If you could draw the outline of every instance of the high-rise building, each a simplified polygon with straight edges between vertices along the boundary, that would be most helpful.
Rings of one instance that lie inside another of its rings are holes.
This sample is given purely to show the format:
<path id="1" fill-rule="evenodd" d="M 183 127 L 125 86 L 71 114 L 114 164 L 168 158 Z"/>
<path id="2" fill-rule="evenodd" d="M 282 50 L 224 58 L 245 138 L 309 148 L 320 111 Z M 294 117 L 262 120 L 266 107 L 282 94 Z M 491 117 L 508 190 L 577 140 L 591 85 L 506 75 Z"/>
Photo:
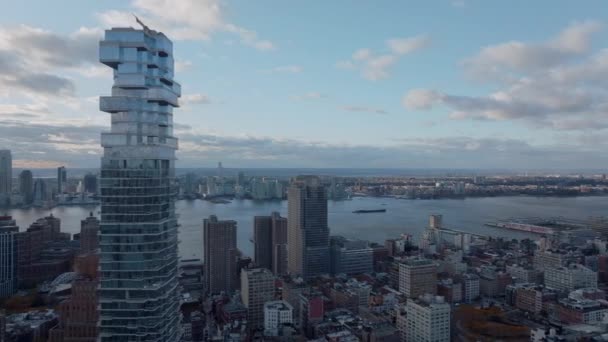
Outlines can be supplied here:
<path id="1" fill-rule="evenodd" d="M 408 300 L 406 305 L 407 325 L 407 341 L 418 342 L 450 342 L 450 335 L 451 309 L 450 304 L 446 303 L 443 297 L 439 297 L 427 295 L 417 300 Z"/>
<path id="2" fill-rule="evenodd" d="M 31 204 L 33 201 L 33 194 L 34 190 L 33 175 L 30 170 L 22 170 L 19 175 L 19 193 L 23 196 L 23 200 L 25 204 Z"/>
<path id="3" fill-rule="evenodd" d="M 335 275 L 338 274 L 344 274 L 351 275 L 373 272 L 373 249 L 369 247 L 368 241 L 360 240 L 349 240 L 341 236 L 331 236 L 331 248 L 330 252 L 331 258 L 331 273 Z"/>
<path id="4" fill-rule="evenodd" d="M 256 266 L 263 268 L 270 269 L 272 268 L 272 258 L 273 254 L 272 241 L 272 220 L 270 216 L 254 216 L 254 259 Z"/>
<path id="5" fill-rule="evenodd" d="M 417 298 L 422 295 L 427 294 L 437 294 L 437 265 L 432 260 L 417 258 L 408 258 L 399 264 L 399 291 L 407 297 L 410 298 Z"/>
<path id="6" fill-rule="evenodd" d="M 306 279 L 323 274 L 328 274 L 330 270 L 329 255 L 329 234 L 326 190 L 321 183 L 319 178 L 314 176 L 298 176 L 292 182 L 288 191 L 288 269 L 290 274 L 302 276 Z"/>
<path id="7" fill-rule="evenodd" d="M 98 265 L 99 260 L 96 255 L 82 255 L 78 257 L 75 269 L 77 276 L 71 284 L 71 297 L 59 303 L 56 309 L 59 320 L 58 324 L 50 331 L 49 342 L 94 342 L 97 340 L 98 332 L 97 322 L 99 318 L 99 314 L 97 308 L 97 284 L 98 286 L 97 272 L 91 272 L 91 269 L 96 269 Z"/>
<path id="8" fill-rule="evenodd" d="M 86 192 L 92 194 L 96 194 L 98 191 L 98 185 L 97 176 L 93 174 L 89 173 L 84 176 L 84 192 Z"/>
<path id="9" fill-rule="evenodd" d="M 10 195 L 12 191 L 12 156 L 10 150 L 0 150 L 0 194 L 6 194 Z"/>
<path id="10" fill-rule="evenodd" d="M 177 140 L 173 135 L 173 108 L 177 106 L 182 87 L 173 80 L 173 43 L 162 33 L 150 29 L 139 21 L 143 29 L 115 28 L 106 31 L 99 50 L 100 62 L 113 69 L 113 84 L 111 96 L 101 96 L 99 109 L 111 114 L 111 132 L 101 134 L 101 142 L 104 152 L 101 162 L 100 188 L 101 218 L 99 239 L 100 253 L 100 268 L 99 303 L 100 310 L 99 341 L 178 341 L 181 335 L 178 284 L 177 218 L 175 214 L 176 181 L 174 168 Z"/>
<path id="11" fill-rule="evenodd" d="M 429 216 L 429 228 L 436 229 L 442 229 L 443 227 L 443 219 L 442 215 L 438 214 L 433 214 Z"/>
<path id="12" fill-rule="evenodd" d="M 212 215 L 208 219 L 204 219 L 203 226 L 204 264 L 205 292 L 211 294 L 225 292 L 230 293 L 237 288 L 237 262 L 238 254 L 236 238 L 237 234 L 237 222 L 232 220 L 224 220 L 220 221 L 216 216 Z"/>
<path id="13" fill-rule="evenodd" d="M 287 274 L 288 252 L 287 253 L 288 235 L 288 219 L 284 217 L 281 217 L 279 213 L 274 212 L 271 214 L 272 226 L 272 270 L 275 275 L 282 275 Z"/>
<path id="14" fill-rule="evenodd" d="M 293 312 L 293 307 L 288 302 L 279 300 L 280 301 L 269 301 L 264 304 L 264 335 L 270 337 L 279 336 L 281 328 L 285 325 L 290 325 L 294 323 Z"/>
<path id="15" fill-rule="evenodd" d="M 33 200 L 35 205 L 43 205 L 44 202 L 48 200 L 47 184 L 46 183 L 44 179 L 37 179 L 34 181 Z"/>
<path id="16" fill-rule="evenodd" d="M 62 166 L 57 168 L 57 193 L 59 194 L 64 193 L 67 180 L 67 172 L 65 167 L 63 166 Z"/>
<path id="17" fill-rule="evenodd" d="M 261 328 L 264 324 L 264 303 L 274 300 L 275 288 L 274 283 L 275 279 L 273 275 L 268 269 L 262 268 L 257 268 L 253 269 L 243 269 L 241 272 L 241 296 L 243 304 L 247 309 L 248 328 Z"/>
<path id="18" fill-rule="evenodd" d="M 287 219 L 280 216 L 278 212 L 274 212 L 269 216 L 258 216 L 254 217 L 254 258 L 257 266 L 266 268 L 278 275 L 285 274 L 287 266 Z"/>
<path id="19" fill-rule="evenodd" d="M 80 240 L 80 253 L 83 254 L 96 253 L 99 244 L 98 241 L 98 234 L 99 230 L 100 222 L 91 212 L 89 216 L 85 219 L 81 221 Z"/>
<path id="20" fill-rule="evenodd" d="M 17 247 L 16 234 L 18 233 L 19 229 L 14 219 L 10 216 L 0 216 L 0 299 L 12 296 L 17 291 Z"/>

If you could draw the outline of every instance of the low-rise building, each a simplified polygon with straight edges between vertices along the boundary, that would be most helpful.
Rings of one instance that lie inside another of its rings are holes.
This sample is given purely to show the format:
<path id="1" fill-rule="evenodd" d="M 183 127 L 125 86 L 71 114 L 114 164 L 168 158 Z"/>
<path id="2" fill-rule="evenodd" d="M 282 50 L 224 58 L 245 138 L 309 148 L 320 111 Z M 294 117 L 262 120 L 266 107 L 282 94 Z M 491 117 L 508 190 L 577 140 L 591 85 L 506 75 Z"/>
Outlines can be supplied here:
<path id="1" fill-rule="evenodd" d="M 264 304 L 264 332 L 265 336 L 279 336 L 284 325 L 293 325 L 293 307 L 288 303 L 284 301 L 272 301 Z"/>
<path id="2" fill-rule="evenodd" d="M 549 268 L 545 270 L 544 277 L 545 286 L 552 288 L 560 292 L 570 292 L 577 289 L 584 288 L 597 288 L 597 272 L 594 272 L 586 267 L 579 264 L 575 264 L 565 267 Z"/>

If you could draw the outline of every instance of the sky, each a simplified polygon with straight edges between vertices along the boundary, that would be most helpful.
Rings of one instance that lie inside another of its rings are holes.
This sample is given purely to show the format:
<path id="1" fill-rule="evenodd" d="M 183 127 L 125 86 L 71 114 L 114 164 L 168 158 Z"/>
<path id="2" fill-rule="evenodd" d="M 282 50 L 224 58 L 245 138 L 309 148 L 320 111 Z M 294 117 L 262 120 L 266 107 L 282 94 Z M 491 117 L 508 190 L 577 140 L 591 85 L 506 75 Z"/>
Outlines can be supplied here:
<path id="1" fill-rule="evenodd" d="M 77 0 L 40 1 L 4 1 L 0 17 L 0 148 L 13 151 L 14 167 L 39 168 L 60 166 L 89 168 L 100 165 L 100 132 L 110 130 L 110 115 L 98 110 L 98 96 L 111 94 L 112 70 L 98 62 L 98 44 L 106 28 L 136 26 L 133 14 L 174 41 L 176 80 L 182 84 L 181 107 L 174 111 L 175 135 L 180 140 L 177 167 L 212 167 L 222 160 L 224 167 L 404 168 L 505 169 L 603 169 L 608 163 L 608 12 L 603 1 L 475 1 L 471 0 L 395 1 L 291 1 L 269 0 L 254 1 L 182 0 L 81 1 Z"/>

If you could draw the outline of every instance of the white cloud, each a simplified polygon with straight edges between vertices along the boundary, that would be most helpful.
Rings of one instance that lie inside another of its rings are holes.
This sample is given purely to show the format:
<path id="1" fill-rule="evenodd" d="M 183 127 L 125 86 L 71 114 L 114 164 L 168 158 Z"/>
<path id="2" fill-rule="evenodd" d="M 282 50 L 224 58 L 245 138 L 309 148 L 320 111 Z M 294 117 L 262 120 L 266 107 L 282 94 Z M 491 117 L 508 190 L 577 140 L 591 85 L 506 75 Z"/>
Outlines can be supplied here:
<path id="1" fill-rule="evenodd" d="M 192 68 L 193 64 L 191 61 L 187 60 L 176 60 L 175 63 L 175 71 L 180 72 L 186 71 Z"/>
<path id="2" fill-rule="evenodd" d="M 427 46 L 430 42 L 428 36 L 417 36 L 413 37 L 407 38 L 402 38 L 388 39 L 387 43 L 392 51 L 397 54 L 400 55 L 408 54 L 415 51 L 423 48 Z"/>
<path id="3" fill-rule="evenodd" d="M 408 92 L 403 98 L 402 103 L 406 109 L 417 110 L 423 109 L 428 110 L 436 103 L 441 99 L 441 95 L 435 91 L 431 90 L 423 89 L 415 89 Z"/>
<path id="4" fill-rule="evenodd" d="M 0 93 L 7 95 L 11 93 L 29 97 L 52 96 L 70 97 L 75 95 L 76 88 L 73 80 L 66 75 L 66 71 L 72 71 L 87 77 L 98 77 L 99 75 L 93 64 L 97 62 L 97 46 L 101 31 L 97 29 L 81 28 L 69 35 L 61 35 L 45 30 L 24 25 L 13 27 L 0 27 L 0 89 Z"/>
<path id="5" fill-rule="evenodd" d="M 385 110 L 380 108 L 371 107 L 367 106 L 362 106 L 348 105 L 341 108 L 345 111 L 356 112 L 363 112 L 377 114 L 387 114 L 389 113 Z"/>
<path id="6" fill-rule="evenodd" d="M 278 66 L 270 69 L 265 70 L 261 70 L 264 72 L 271 73 L 289 73 L 293 74 L 295 73 L 299 73 L 303 71 L 303 67 L 298 65 L 286 65 L 282 66 Z"/>
<path id="7" fill-rule="evenodd" d="M 464 61 L 467 70 L 475 77 L 483 79 L 494 79 L 498 73 L 500 79 L 505 79 L 505 73 L 510 72 L 517 73 L 528 72 L 553 66 L 566 62 L 588 51 L 592 34 L 601 29 L 601 23 L 594 21 L 574 22 L 563 30 L 555 37 L 545 42 L 537 43 L 529 43 L 518 41 L 511 41 L 482 48 L 478 54 Z"/>
<path id="8" fill-rule="evenodd" d="M 209 97 L 204 94 L 196 93 L 194 94 L 187 94 L 183 95 L 180 99 L 181 104 L 185 106 L 197 104 L 208 104 L 211 102 Z"/>
<path id="9" fill-rule="evenodd" d="M 593 20 L 571 24 L 557 35 L 544 42 L 533 44 L 513 41 L 482 48 L 480 52 L 465 61 L 465 69 L 489 84 L 499 81 L 500 88 L 491 93 L 479 96 L 456 95 L 428 89 L 414 89 L 405 94 L 403 100 L 404 107 L 408 109 L 429 109 L 435 105 L 446 106 L 450 111 L 449 118 L 456 120 L 472 119 L 479 120 L 519 120 L 535 128 L 543 128 L 561 130 L 599 130 L 608 128 L 608 64 L 608 48 L 595 53 L 590 53 L 590 36 L 602 26 Z"/>
<path id="10" fill-rule="evenodd" d="M 308 100 L 315 100 L 328 97 L 327 96 L 327 95 L 317 92 L 309 92 L 304 94 L 291 96 L 292 101 L 293 100 L 301 101 Z"/>
<path id="11" fill-rule="evenodd" d="M 367 48 L 362 48 L 355 51 L 352 55 L 350 60 L 337 61 L 336 67 L 343 69 L 358 69 L 363 78 L 368 80 L 375 81 L 388 78 L 390 75 L 390 68 L 401 58 L 406 55 L 422 49 L 429 45 L 430 39 L 425 34 L 416 36 L 404 38 L 395 38 L 387 40 L 386 43 L 389 53 L 378 54 Z"/>
<path id="12" fill-rule="evenodd" d="M 275 50 L 276 46 L 270 41 L 259 38 L 256 32 L 239 26 L 227 21 L 224 15 L 223 3 L 218 0 L 182 0 L 178 1 L 166 0 L 133 0 L 132 6 L 142 21 L 147 25 L 168 35 L 174 40 L 209 40 L 214 33 L 225 32 L 234 34 L 239 37 L 241 43 L 261 51 Z M 136 26 L 135 21 L 132 15 L 128 12 L 112 10 L 104 12 L 98 14 L 98 19 L 107 27 L 123 26 Z"/>

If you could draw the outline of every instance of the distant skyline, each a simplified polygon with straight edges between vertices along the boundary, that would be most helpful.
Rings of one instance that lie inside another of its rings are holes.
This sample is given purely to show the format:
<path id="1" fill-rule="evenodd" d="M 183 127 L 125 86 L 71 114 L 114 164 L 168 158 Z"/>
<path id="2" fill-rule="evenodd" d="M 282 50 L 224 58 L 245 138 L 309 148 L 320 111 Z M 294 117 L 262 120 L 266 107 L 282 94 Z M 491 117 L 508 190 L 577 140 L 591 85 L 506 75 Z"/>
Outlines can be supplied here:
<path id="1" fill-rule="evenodd" d="M 70 168 L 98 168 L 101 156 L 100 133 L 110 129 L 110 115 L 98 110 L 98 96 L 109 94 L 113 74 L 97 61 L 97 47 L 104 30 L 116 26 L 137 26 L 132 12 L 153 28 L 165 32 L 174 42 L 178 79 L 183 86 L 182 108 L 175 109 L 176 135 L 180 142 L 176 167 L 214 167 L 221 160 L 227 168 L 328 168 L 567 169 L 603 169 L 608 165 L 608 18 L 604 2 L 530 1 L 491 2 L 481 1 L 388 2 L 356 1 L 257 2 L 245 1 L 145 0 L 88 2 L 69 0 L 53 2 L 27 0 L 2 4 L 0 31 L 0 149 L 11 149 L 14 168 L 49 168 L 64 165 Z"/>

